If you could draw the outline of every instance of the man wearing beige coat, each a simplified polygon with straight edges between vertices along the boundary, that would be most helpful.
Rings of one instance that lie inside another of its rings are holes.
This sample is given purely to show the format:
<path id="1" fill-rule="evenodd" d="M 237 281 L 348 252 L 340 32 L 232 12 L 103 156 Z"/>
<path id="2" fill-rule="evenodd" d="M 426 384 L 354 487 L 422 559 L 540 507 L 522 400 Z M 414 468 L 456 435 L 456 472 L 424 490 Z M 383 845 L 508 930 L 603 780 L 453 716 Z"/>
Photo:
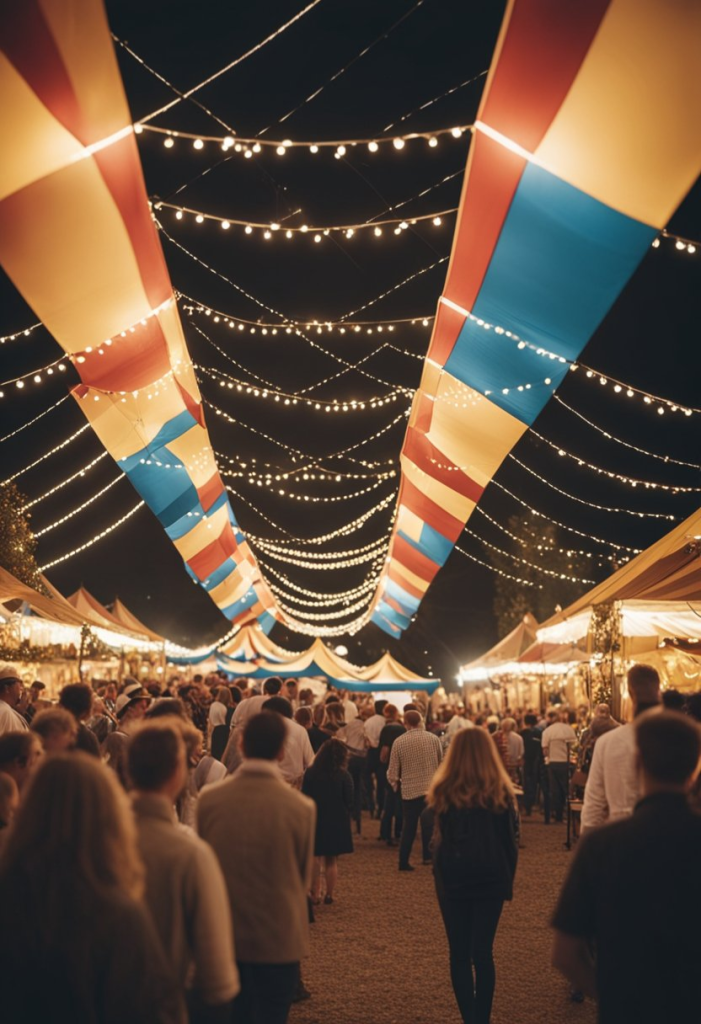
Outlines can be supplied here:
<path id="1" fill-rule="evenodd" d="M 221 865 L 229 895 L 242 991 L 234 1004 L 236 1024 L 285 1024 L 299 974 L 299 960 L 308 953 L 309 938 L 307 896 L 311 884 L 316 812 L 314 803 L 284 783 L 278 766 L 283 754 L 286 737 L 285 721 L 278 715 L 265 711 L 250 718 L 243 731 L 243 763 L 233 776 L 203 791 L 198 803 L 198 831 L 213 848 Z"/>

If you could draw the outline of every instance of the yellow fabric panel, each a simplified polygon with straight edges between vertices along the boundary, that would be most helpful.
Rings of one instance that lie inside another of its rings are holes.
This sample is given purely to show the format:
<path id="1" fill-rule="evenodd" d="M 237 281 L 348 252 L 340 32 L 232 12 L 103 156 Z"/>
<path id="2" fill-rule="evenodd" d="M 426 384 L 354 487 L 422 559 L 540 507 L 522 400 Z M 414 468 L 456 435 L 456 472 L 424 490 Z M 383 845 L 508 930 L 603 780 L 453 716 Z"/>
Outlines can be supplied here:
<path id="1" fill-rule="evenodd" d="M 413 540 L 418 543 L 420 539 L 423 525 L 423 521 L 406 507 L 400 505 L 397 518 L 396 529 L 400 530 Z"/>
<path id="2" fill-rule="evenodd" d="M 218 538 L 228 521 L 228 511 L 226 506 L 223 506 L 212 515 L 205 518 L 193 518 L 194 528 L 181 538 L 173 540 L 173 543 L 185 561 L 190 559 Z"/>
<path id="3" fill-rule="evenodd" d="M 170 361 L 177 378 L 181 384 L 193 398 L 200 400 L 200 394 L 184 336 L 177 304 L 174 300 L 158 312 L 157 317 L 163 331 L 170 357 Z"/>
<path id="4" fill-rule="evenodd" d="M 427 359 L 424 364 L 420 385 L 420 390 L 429 395 L 434 395 L 438 389 L 442 368 L 435 363 Z"/>
<path id="5" fill-rule="evenodd" d="M 23 295 L 30 295 L 34 311 L 68 353 L 75 353 L 116 335 L 128 326 L 144 318 L 150 310 L 129 236 L 118 210 L 92 158 L 86 158 L 33 184 L 30 191 L 34 215 L 22 224 L 22 234 L 41 233 L 44 243 L 41 247 L 22 246 L 13 232 L 0 241 L 0 255 L 6 271 Z"/>
<path id="6" fill-rule="evenodd" d="M 99 138 L 106 138 L 132 122 L 118 67 L 103 4 L 88 0 L 40 0 L 41 7 L 78 98 L 85 123 L 99 128 Z"/>
<path id="7" fill-rule="evenodd" d="M 432 581 L 427 581 L 412 572 L 402 564 L 399 560 L 394 558 L 392 568 L 396 573 L 417 589 L 424 593 L 427 591 Z"/>
<path id="8" fill-rule="evenodd" d="M 408 479 L 433 501 L 459 520 L 466 521 L 475 506 L 475 502 L 456 492 L 419 469 L 414 463 L 405 456 L 401 456 L 401 462 L 402 468 Z"/>
<path id="9" fill-rule="evenodd" d="M 431 427 L 427 436 L 431 442 L 474 481 L 484 487 L 489 482 L 508 452 L 528 429 L 526 425 L 473 389 L 444 372 L 434 408 Z"/>
<path id="10" fill-rule="evenodd" d="M 422 392 L 419 387 L 414 394 L 408 420 L 408 426 L 413 428 L 416 424 L 416 420 L 422 396 Z"/>
<path id="11" fill-rule="evenodd" d="M 185 410 L 183 399 L 172 378 L 167 378 L 156 387 L 141 390 L 136 397 L 131 393 L 125 395 L 100 393 L 90 389 L 83 399 L 74 394 L 81 409 L 105 447 L 117 461 L 133 455 L 152 441 L 165 423 Z M 151 400 L 146 396 L 152 394 Z"/>
<path id="12" fill-rule="evenodd" d="M 243 574 L 239 565 L 223 582 L 208 592 L 213 601 L 220 607 L 224 607 L 238 600 L 245 595 L 251 586 L 251 580 L 249 576 Z"/>
<path id="13" fill-rule="evenodd" d="M 208 434 L 202 427 L 196 425 L 173 441 L 168 442 L 168 447 L 186 467 L 194 485 L 198 488 L 204 485 L 212 476 L 217 468 Z"/>
<path id="14" fill-rule="evenodd" d="M 535 155 L 539 164 L 569 183 L 620 212 L 652 226 L 663 227 L 697 177 L 701 160 L 701 138 L 698 128 L 701 117 L 701 75 L 698 68 L 701 43 L 701 4 L 694 0 L 613 0 L 577 77 Z"/>
<path id="15" fill-rule="evenodd" d="M 0 52 L 0 94 L 2 98 L 1 124 L 5 141 L 0 166 L 0 200 L 64 166 L 80 156 L 83 149 L 74 138 L 50 113 L 4 55 Z"/>

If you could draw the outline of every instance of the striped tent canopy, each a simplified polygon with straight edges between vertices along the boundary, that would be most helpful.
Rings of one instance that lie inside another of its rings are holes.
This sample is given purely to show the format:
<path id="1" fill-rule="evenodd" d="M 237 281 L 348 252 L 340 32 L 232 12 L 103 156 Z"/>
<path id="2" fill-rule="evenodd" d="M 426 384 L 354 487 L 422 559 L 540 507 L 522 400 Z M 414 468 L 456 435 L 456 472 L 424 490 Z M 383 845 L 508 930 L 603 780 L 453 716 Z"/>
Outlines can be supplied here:
<path id="1" fill-rule="evenodd" d="M 297 653 L 286 650 L 274 643 L 258 625 L 254 624 L 242 627 L 231 640 L 221 646 L 218 650 L 233 660 L 255 662 L 262 659 L 272 662 L 285 662 L 298 657 Z"/>
<path id="2" fill-rule="evenodd" d="M 7 144 L 0 167 L 0 260 L 7 274 L 73 362 L 82 382 L 72 394 L 103 444 L 157 518 L 182 557 L 188 572 L 233 623 L 257 618 L 269 630 L 277 614 L 274 600 L 235 518 L 218 471 L 166 264 L 150 213 L 133 128 L 101 0 L 28 0 L 19 4 L 5 4 L 0 12 L 0 127 Z"/>
<path id="3" fill-rule="evenodd" d="M 165 638 L 161 636 L 142 623 L 123 603 L 119 598 L 115 598 L 112 607 L 112 615 L 123 627 L 139 633 L 156 642 L 165 642 Z"/>
<path id="4" fill-rule="evenodd" d="M 555 0 L 510 0 L 474 129 L 451 258 L 420 386 L 416 393 L 401 454 L 402 478 L 388 560 L 375 599 L 372 620 L 392 636 L 403 633 L 499 465 L 542 410 L 695 180 L 700 168 L 698 125 L 701 114 L 701 78 L 697 71 L 701 5 L 684 0 L 594 0 L 573 4 Z"/>

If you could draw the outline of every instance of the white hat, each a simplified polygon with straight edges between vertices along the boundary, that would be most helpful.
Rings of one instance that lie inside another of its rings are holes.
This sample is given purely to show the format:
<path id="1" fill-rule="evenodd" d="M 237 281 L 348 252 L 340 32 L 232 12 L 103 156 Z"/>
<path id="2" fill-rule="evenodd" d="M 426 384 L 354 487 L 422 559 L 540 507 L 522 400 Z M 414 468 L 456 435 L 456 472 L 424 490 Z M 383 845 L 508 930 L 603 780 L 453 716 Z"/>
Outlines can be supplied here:
<path id="1" fill-rule="evenodd" d="M 16 680 L 21 681 L 21 677 L 17 665 L 7 662 L 5 663 L 0 663 L 0 683 L 12 681 Z"/>
<path id="2" fill-rule="evenodd" d="M 150 694 L 138 683 L 132 683 L 126 687 L 122 693 L 117 697 L 115 704 L 115 713 L 119 718 L 125 711 L 130 703 L 140 700 L 151 700 Z"/>

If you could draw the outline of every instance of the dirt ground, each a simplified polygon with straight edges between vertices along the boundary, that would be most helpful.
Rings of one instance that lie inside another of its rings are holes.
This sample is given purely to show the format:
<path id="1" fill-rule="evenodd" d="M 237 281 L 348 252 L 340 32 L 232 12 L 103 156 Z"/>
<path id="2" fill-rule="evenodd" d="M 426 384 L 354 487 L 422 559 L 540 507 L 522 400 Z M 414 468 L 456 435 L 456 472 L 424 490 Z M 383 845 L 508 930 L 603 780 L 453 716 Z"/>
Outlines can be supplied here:
<path id="1" fill-rule="evenodd" d="M 414 873 L 397 872 L 397 851 L 378 841 L 379 822 L 363 819 L 363 836 L 356 839 L 355 853 L 340 859 L 339 884 L 333 905 L 316 907 L 316 921 L 312 926 L 312 953 L 302 964 L 303 978 L 313 997 L 292 1007 L 290 1024 L 461 1024 L 450 983 L 447 945 L 433 887 L 431 867 L 421 865 L 418 838 L 413 850 Z M 505 905 L 495 944 L 497 980 L 491 1024 L 593 1024 L 597 1016 L 591 1000 L 579 1005 L 570 1001 L 567 983 L 550 965 L 551 935 L 548 920 L 572 854 L 564 848 L 565 828 L 561 825 L 544 826 L 540 820 L 525 821 L 513 903 Z"/>

